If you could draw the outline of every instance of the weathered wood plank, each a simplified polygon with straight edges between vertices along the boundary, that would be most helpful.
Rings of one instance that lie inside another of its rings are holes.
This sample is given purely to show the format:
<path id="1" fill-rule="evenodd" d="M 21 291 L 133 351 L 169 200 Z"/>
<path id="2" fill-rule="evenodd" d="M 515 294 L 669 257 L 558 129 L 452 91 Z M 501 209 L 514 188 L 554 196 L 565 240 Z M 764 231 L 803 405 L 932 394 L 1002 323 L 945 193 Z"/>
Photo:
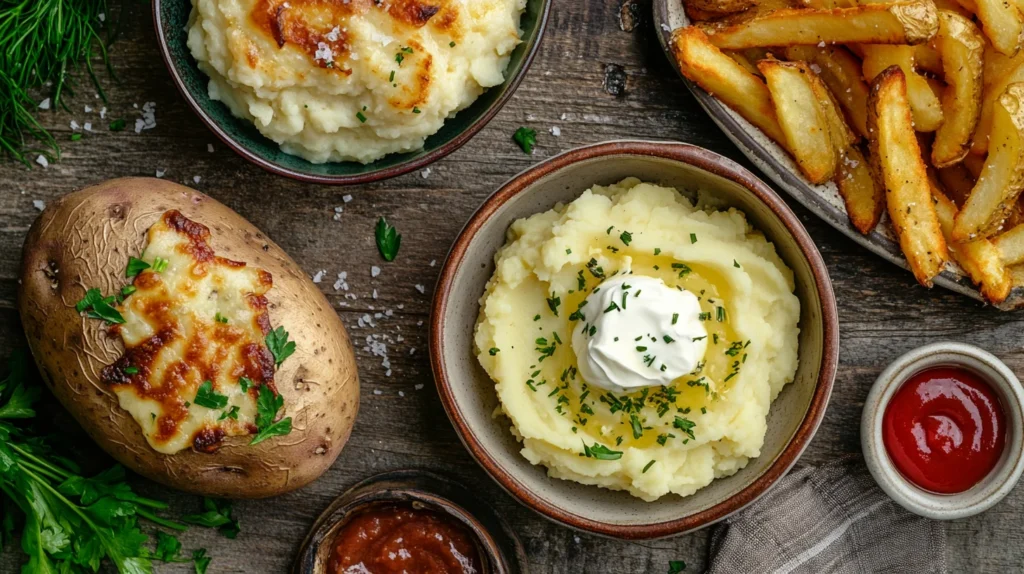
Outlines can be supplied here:
<path id="1" fill-rule="evenodd" d="M 97 132 L 66 146 L 64 160 L 44 171 L 0 162 L 0 349 L 10 349 L 22 341 L 14 306 L 21 241 L 37 213 L 33 200 L 52 201 L 65 192 L 117 176 L 164 174 L 208 193 L 238 210 L 282 245 L 311 275 L 326 270 L 320 286 L 344 319 L 356 344 L 363 386 L 361 411 L 351 440 L 336 465 L 318 483 L 271 502 L 238 502 L 244 532 L 234 541 L 198 529 L 183 536 L 186 548 L 207 547 L 214 559 L 210 572 L 284 572 L 313 518 L 335 496 L 354 483 L 378 472 L 412 466 L 453 474 L 494 504 L 516 527 L 528 548 L 533 572 L 664 572 L 673 558 L 687 560 L 689 572 L 703 569 L 706 534 L 701 532 L 669 540 L 641 543 L 610 541 L 560 528 L 512 501 L 478 468 L 459 443 L 436 396 L 427 359 L 426 326 L 433 284 L 448 247 L 479 202 L 511 176 L 538 161 L 577 146 L 617 138 L 675 139 L 702 145 L 750 166 L 685 91 L 661 52 L 648 17 L 649 1 L 627 0 L 639 22 L 631 32 L 621 30 L 620 0 L 556 1 L 548 33 L 532 70 L 508 106 L 469 145 L 432 167 L 428 177 L 416 173 L 385 182 L 351 188 L 318 187 L 275 177 L 245 163 L 214 138 L 178 97 L 157 52 L 147 4 L 131 4 L 125 36 L 112 53 L 121 82 L 110 87 L 107 119 L 84 113 L 84 106 L 102 107 L 88 89 L 69 103 L 74 111 L 44 114 L 45 123 L 66 140 L 70 121 L 92 121 Z M 803 463 L 822 463 L 842 453 L 859 452 L 859 422 L 862 403 L 875 376 L 892 358 L 920 344 L 947 339 L 977 343 L 1005 359 L 1016 370 L 1024 369 L 1019 315 L 1001 313 L 949 292 L 917 288 L 910 274 L 878 259 L 791 202 L 824 254 L 839 302 L 842 337 L 839 376 L 827 416 Z M 948 524 L 950 570 L 1002 572 L 1021 568 L 1024 555 L 1021 533 L 1007 526 L 1024 517 L 1024 493 L 1018 491 L 986 515 Z M 372 226 L 379 215 L 386 215 L 404 234 L 402 253 L 396 262 L 382 265 L 373 246 Z M 157 103 L 157 128 L 142 133 L 106 131 L 112 118 L 135 119 L 135 107 L 149 101 Z M 186 512 L 197 510 L 198 500 L 138 480 L 140 488 Z M 390 378 L 378 358 L 362 348 L 367 334 L 389 335 Z M 522 154 L 509 137 L 522 124 L 538 130 L 538 148 L 532 157 Z M 358 327 L 361 316 L 391 309 L 394 315 L 372 328 Z M 340 271 L 346 271 L 353 300 L 332 285 Z M 1 572 L 15 572 L 16 554 L 0 557 Z M 370 277 L 371 265 L 383 267 L 380 277 Z M 183 567 L 161 567 L 160 572 L 187 572 Z M 335 206 L 345 206 L 339 221 L 333 220 Z M 560 138 L 548 131 L 557 125 Z"/>

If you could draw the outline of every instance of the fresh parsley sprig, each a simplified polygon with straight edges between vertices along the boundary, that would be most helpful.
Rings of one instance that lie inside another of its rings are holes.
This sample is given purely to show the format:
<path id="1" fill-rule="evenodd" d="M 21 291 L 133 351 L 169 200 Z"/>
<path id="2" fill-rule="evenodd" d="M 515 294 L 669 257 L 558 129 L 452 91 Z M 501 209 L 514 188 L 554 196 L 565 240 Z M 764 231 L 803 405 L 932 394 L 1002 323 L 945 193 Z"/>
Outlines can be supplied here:
<path id="1" fill-rule="evenodd" d="M 76 303 L 76 311 L 80 313 L 85 312 L 88 317 L 103 320 L 112 324 L 121 324 L 125 322 L 124 318 L 118 310 L 112 306 L 118 299 L 114 296 L 103 297 L 98 288 L 88 289 L 83 299 Z"/>
<path id="2" fill-rule="evenodd" d="M 256 421 L 258 432 L 249 445 L 255 445 L 274 436 L 281 436 L 289 434 L 292 429 L 292 420 L 290 416 L 274 422 L 283 407 L 283 397 L 274 393 L 268 386 L 264 385 L 259 388 L 257 400 L 257 416 Z"/>
<path id="3" fill-rule="evenodd" d="M 265 341 L 275 360 L 275 366 L 280 366 L 287 358 L 293 354 L 296 348 L 296 343 L 293 341 L 289 341 L 289 335 L 282 325 L 277 328 L 266 335 Z"/>
<path id="4" fill-rule="evenodd" d="M 531 155 L 536 144 L 536 131 L 530 128 L 524 126 L 517 129 L 513 136 L 513 140 L 517 143 L 524 153 Z"/>
<path id="5" fill-rule="evenodd" d="M 402 236 L 399 234 L 394 226 L 390 225 L 384 217 L 380 217 L 375 228 L 375 238 L 377 247 L 380 254 L 385 261 L 391 262 L 395 260 L 401 245 Z"/>
<path id="6" fill-rule="evenodd" d="M 16 522 L 22 524 L 21 547 L 28 558 L 21 571 L 46 573 L 99 571 L 103 561 L 109 561 L 121 574 L 150 574 L 153 560 L 188 561 L 179 557 L 180 544 L 175 537 L 163 532 L 157 534 L 156 551 L 151 551 L 146 547 L 150 539 L 139 526 L 140 518 L 173 531 L 185 531 L 188 525 L 162 517 L 158 513 L 169 508 L 166 503 L 140 496 L 127 484 L 124 468 L 117 466 L 87 478 L 73 462 L 56 454 L 46 439 L 34 435 L 17 423 L 35 417 L 33 406 L 40 394 L 39 387 L 28 382 L 23 356 L 12 355 L 10 374 L 0 381 L 0 508 L 4 517 L 0 524 L 0 543 L 12 538 Z"/>

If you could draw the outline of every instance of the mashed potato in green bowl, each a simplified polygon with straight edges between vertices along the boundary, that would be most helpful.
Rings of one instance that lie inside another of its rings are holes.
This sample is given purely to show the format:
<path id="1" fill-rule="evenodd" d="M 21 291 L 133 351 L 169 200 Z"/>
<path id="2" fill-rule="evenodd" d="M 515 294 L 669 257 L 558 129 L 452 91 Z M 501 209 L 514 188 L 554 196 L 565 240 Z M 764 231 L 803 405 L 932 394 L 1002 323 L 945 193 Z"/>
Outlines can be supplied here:
<path id="1" fill-rule="evenodd" d="M 794 292 L 793 274 L 762 234 L 749 225 L 742 211 L 720 211 L 692 202 L 677 191 L 630 178 L 608 187 L 595 186 L 571 203 L 515 222 L 495 259 L 496 269 L 482 298 L 475 336 L 477 358 L 495 383 L 501 412 L 512 421 L 511 432 L 521 441 L 523 457 L 547 468 L 550 476 L 627 492 L 650 502 L 670 493 L 687 497 L 720 477 L 732 475 L 761 453 L 770 406 L 784 386 L 792 381 L 797 367 L 800 303 Z"/>

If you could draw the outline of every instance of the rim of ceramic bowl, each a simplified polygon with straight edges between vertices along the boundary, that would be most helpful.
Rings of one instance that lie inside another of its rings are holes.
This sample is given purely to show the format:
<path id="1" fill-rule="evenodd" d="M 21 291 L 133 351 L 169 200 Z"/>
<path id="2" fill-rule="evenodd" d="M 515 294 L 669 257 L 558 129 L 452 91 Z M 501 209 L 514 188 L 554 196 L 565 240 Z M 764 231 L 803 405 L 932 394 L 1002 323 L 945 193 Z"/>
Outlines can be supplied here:
<path id="1" fill-rule="evenodd" d="M 176 87 L 191 109 L 224 144 L 251 163 L 269 172 L 302 182 L 333 185 L 351 185 L 376 182 L 406 174 L 436 162 L 457 150 L 471 139 L 490 122 L 511 98 L 527 74 L 544 38 L 552 0 L 542 0 L 542 6 L 533 42 L 524 56 L 522 64 L 517 73 L 492 89 L 504 88 L 504 93 L 476 120 L 454 138 L 435 149 L 411 160 L 386 168 L 353 175 L 316 175 L 287 168 L 269 161 L 252 152 L 225 132 L 218 123 L 205 112 L 186 87 L 172 60 L 167 39 L 163 33 L 161 6 L 163 2 L 184 0 L 153 0 L 153 19 L 157 40 L 163 61 Z"/>
<path id="2" fill-rule="evenodd" d="M 490 574 L 509 574 L 527 571 L 525 550 L 516 534 L 496 511 L 484 502 L 471 495 L 464 485 L 452 478 L 423 469 L 408 469 L 389 471 L 366 478 L 347 489 L 327 506 L 316 519 L 307 534 L 291 569 L 292 574 L 317 574 L 318 557 L 322 556 L 321 547 L 332 544 L 338 530 L 351 519 L 374 507 L 390 505 L 422 505 L 447 515 L 459 522 L 471 533 L 482 559 L 486 559 L 485 569 Z"/>
<path id="3" fill-rule="evenodd" d="M 584 531 L 622 539 L 647 539 L 664 537 L 696 529 L 718 521 L 748 505 L 762 495 L 790 469 L 807 446 L 822 421 L 834 381 L 838 360 L 838 320 L 836 303 L 827 269 L 815 245 L 796 215 L 770 187 L 745 168 L 725 157 L 700 147 L 678 142 L 657 142 L 637 140 L 620 140 L 591 145 L 562 153 L 521 172 L 501 187 L 482 204 L 459 234 L 442 268 L 431 309 L 430 342 L 431 366 L 442 403 L 461 440 L 472 456 L 500 486 L 521 503 L 556 522 Z M 447 369 L 441 350 L 445 326 L 443 320 L 452 291 L 452 283 L 478 231 L 504 204 L 543 178 L 581 161 L 608 156 L 644 156 L 662 158 L 687 164 L 740 184 L 769 208 L 791 234 L 811 269 L 821 306 L 823 329 L 822 355 L 816 387 L 804 418 L 787 445 L 767 470 L 736 494 L 709 508 L 678 519 L 650 524 L 622 525 L 592 520 L 551 504 L 533 492 L 497 462 L 474 434 L 456 401 L 448 380 Z"/>
<path id="4" fill-rule="evenodd" d="M 1011 370 L 997 357 L 977 346 L 953 342 L 939 342 L 916 348 L 900 356 L 887 366 L 875 381 L 866 399 L 861 422 L 861 440 L 864 459 L 875 481 L 890 498 L 910 512 L 935 520 L 947 520 L 963 518 L 984 512 L 1002 500 L 1018 482 L 1024 469 L 1024 388 Z M 1002 455 L 993 470 L 977 484 L 962 493 L 942 494 L 929 492 L 911 482 L 895 467 L 884 445 L 883 424 L 885 410 L 894 395 L 905 382 L 921 371 L 940 366 L 953 366 L 964 368 L 984 379 L 998 396 L 1005 415 L 1006 437 Z"/>

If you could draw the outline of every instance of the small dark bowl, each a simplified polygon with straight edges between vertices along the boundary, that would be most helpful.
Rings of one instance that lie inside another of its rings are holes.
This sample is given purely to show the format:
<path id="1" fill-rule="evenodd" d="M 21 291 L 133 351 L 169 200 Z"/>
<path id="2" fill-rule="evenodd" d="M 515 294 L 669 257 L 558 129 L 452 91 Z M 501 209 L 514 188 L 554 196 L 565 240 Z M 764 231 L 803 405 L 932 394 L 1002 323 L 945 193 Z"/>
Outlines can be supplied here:
<path id="1" fill-rule="evenodd" d="M 444 477 L 426 471 L 405 470 L 389 472 L 372 477 L 359 483 L 334 500 L 315 522 L 303 544 L 291 574 L 325 574 L 335 536 L 350 519 L 376 506 L 402 504 L 446 514 L 465 526 L 474 537 L 483 567 L 483 574 L 528 574 L 528 565 L 524 549 L 513 530 L 488 506 L 469 494 L 469 489 Z"/>
<path id="2" fill-rule="evenodd" d="M 348 185 L 377 181 L 401 175 L 424 167 L 453 152 L 467 142 L 490 121 L 510 98 L 522 80 L 537 50 L 547 22 L 551 0 L 527 0 L 527 7 L 521 18 L 522 41 L 512 53 L 505 75 L 505 82 L 487 90 L 470 106 L 447 120 L 439 131 L 428 138 L 420 151 L 390 155 L 371 163 L 341 162 L 314 164 L 300 157 L 284 153 L 275 142 L 261 134 L 251 122 L 234 116 L 224 103 L 209 99 L 207 88 L 209 79 L 198 67 L 187 46 L 187 25 L 192 5 L 189 0 L 153 0 L 153 13 L 157 39 L 165 62 L 178 89 L 198 116 L 223 142 L 247 160 L 271 172 L 309 183 Z"/>

